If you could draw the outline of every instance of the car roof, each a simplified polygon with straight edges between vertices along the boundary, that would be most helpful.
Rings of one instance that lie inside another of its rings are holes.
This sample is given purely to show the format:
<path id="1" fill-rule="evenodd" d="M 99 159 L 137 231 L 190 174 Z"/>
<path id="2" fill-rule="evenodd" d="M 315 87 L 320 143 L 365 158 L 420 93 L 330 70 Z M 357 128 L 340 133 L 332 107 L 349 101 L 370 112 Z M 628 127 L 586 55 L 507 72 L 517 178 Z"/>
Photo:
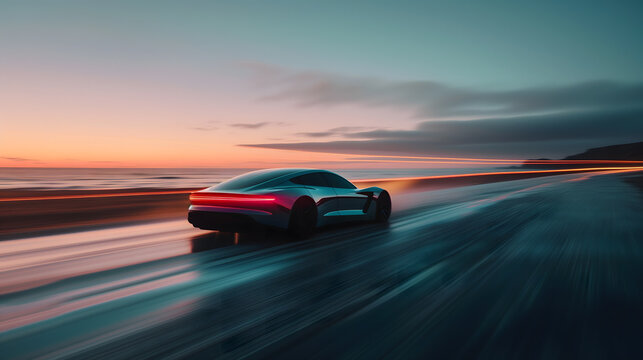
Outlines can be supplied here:
<path id="1" fill-rule="evenodd" d="M 329 171 L 320 169 L 302 168 L 273 168 L 269 169 L 265 169 L 253 171 L 247 174 L 266 174 L 264 175 L 272 174 L 275 179 L 279 177 L 280 178 L 285 177 L 289 175 L 295 176 L 313 172 L 331 172 Z"/>
<path id="2" fill-rule="evenodd" d="M 301 173 L 299 172 L 306 171 L 310 170 L 312 169 L 290 168 L 272 168 L 268 169 L 263 169 L 250 172 L 250 173 L 263 174 L 272 174 L 276 177 L 280 177 L 285 175 L 294 174 Z"/>
<path id="3" fill-rule="evenodd" d="M 267 175 L 271 174 L 273 175 L 272 179 L 263 182 L 253 187 L 261 187 L 265 185 L 271 186 L 281 181 L 285 181 L 301 175 L 312 173 L 322 172 L 327 173 L 333 173 L 327 170 L 306 168 L 275 168 L 273 169 L 268 169 L 258 170 L 250 173 L 263 174 Z"/>
<path id="4" fill-rule="evenodd" d="M 262 178 L 258 182 L 246 184 L 239 184 L 238 182 L 234 185 L 229 182 L 234 181 L 240 177 L 238 177 L 214 186 L 208 189 L 215 190 L 226 190 L 259 189 L 272 186 L 297 176 L 315 172 L 321 172 L 330 173 L 330 171 L 317 169 L 297 168 L 274 168 L 272 169 L 266 169 L 258 170 L 246 173 L 240 176 L 246 178 L 253 177 Z"/>

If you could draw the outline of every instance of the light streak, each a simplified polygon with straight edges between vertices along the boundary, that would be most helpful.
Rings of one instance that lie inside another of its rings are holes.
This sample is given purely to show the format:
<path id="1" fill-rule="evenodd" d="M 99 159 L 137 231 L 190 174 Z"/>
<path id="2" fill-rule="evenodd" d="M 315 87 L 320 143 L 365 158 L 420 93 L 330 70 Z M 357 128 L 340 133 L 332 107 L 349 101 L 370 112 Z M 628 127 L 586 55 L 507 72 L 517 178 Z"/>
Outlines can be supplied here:
<path id="1" fill-rule="evenodd" d="M 401 181 L 414 181 L 438 179 L 448 179 L 478 177 L 500 175 L 512 175 L 547 174 L 607 171 L 626 172 L 643 170 L 643 167 L 592 167 L 588 168 L 563 169 L 541 170 L 515 171 L 491 172 L 459 174 L 418 177 L 385 178 L 371 179 L 356 179 L 351 182 L 358 183 L 384 182 Z M 139 196 L 164 195 L 181 194 L 192 194 L 196 190 L 178 190 L 174 191 L 156 191 L 134 192 L 109 193 L 87 194 L 43 196 L 0 198 L 0 202 L 15 202 L 28 201 L 51 200 L 82 199 Z M 261 198 L 254 198 L 258 201 L 274 201 L 274 198 Z M 229 198 L 220 198 L 220 200 L 232 200 L 237 201 L 238 198 L 234 198 L 229 195 L 225 195 Z M 251 198 L 241 198 L 244 200 L 254 200 Z"/>
<path id="2" fill-rule="evenodd" d="M 448 161 L 416 159 L 417 160 L 406 160 L 390 159 L 390 160 L 378 158 L 379 159 L 352 159 L 349 161 L 366 162 L 391 163 L 412 163 L 445 164 L 470 165 L 579 165 L 602 164 L 643 164 L 643 161 L 639 162 L 623 161 L 616 161 L 598 160 L 594 161 L 578 160 L 530 160 L 519 162 L 511 160 L 501 161 Z"/>
<path id="3" fill-rule="evenodd" d="M 583 181 L 595 176 L 605 175 L 610 174 L 623 173 L 635 171 L 641 171 L 637 169 L 624 169 L 622 170 L 614 170 L 602 172 L 595 173 L 591 173 L 578 178 L 567 180 L 565 181 L 568 182 L 576 182 Z"/>
<path id="4" fill-rule="evenodd" d="M 513 195 L 549 186 L 550 186 L 554 183 L 550 182 L 529 187 L 510 192 L 499 196 L 478 200 L 474 202 L 467 207 L 471 208 L 479 206 L 481 204 L 491 202 L 497 202 L 508 198 Z"/>
<path id="5" fill-rule="evenodd" d="M 539 174 L 556 173 L 568 173 L 581 172 L 596 171 L 619 170 L 625 170 L 638 171 L 643 170 L 643 167 L 631 167 L 627 168 L 621 167 L 594 167 L 590 168 L 564 169 L 542 170 L 518 171 L 495 172 L 477 173 L 442 175 L 419 177 L 389 178 L 355 180 L 352 182 L 358 182 L 362 183 L 373 182 L 398 181 L 409 180 L 423 180 L 438 179 L 461 178 L 482 176 L 505 175 Z"/>
<path id="6" fill-rule="evenodd" d="M 8 198 L 4 198 L 0 199 L 0 202 L 29 201 L 46 200 L 56 200 L 77 199 L 100 198 L 120 197 L 135 196 L 161 195 L 182 194 L 189 194 L 195 191 L 193 190 L 179 190 L 175 191 L 157 191 L 135 192 L 113 193 L 84 194 L 65 195 L 43 196 L 22 197 Z"/>
<path id="7" fill-rule="evenodd" d="M 570 164 L 581 164 L 604 163 L 640 164 L 643 164 L 643 161 L 633 160 L 564 160 L 520 159 L 481 158 L 468 158 L 446 157 L 418 156 L 392 155 L 379 155 L 357 154 L 352 154 L 352 156 L 357 156 L 366 158 L 371 157 L 375 157 L 385 161 L 386 158 L 395 159 L 408 159 L 441 160 L 456 161 L 457 163 L 474 161 L 475 162 L 498 162 L 505 163 L 509 162 L 514 163 L 524 163 L 541 162 L 549 164 L 553 163 Z M 352 159 L 356 161 L 360 159 Z"/>

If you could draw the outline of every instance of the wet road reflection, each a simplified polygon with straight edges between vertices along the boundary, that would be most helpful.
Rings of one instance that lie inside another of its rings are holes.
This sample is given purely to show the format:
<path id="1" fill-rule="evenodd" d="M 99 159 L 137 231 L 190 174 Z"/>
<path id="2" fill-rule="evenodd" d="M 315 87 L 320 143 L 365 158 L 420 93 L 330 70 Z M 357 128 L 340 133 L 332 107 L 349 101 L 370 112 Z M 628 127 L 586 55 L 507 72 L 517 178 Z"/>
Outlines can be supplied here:
<path id="1" fill-rule="evenodd" d="M 56 243 L 33 239 L 7 246 L 0 254 L 3 296 L 0 317 L 0 347 L 6 356 L 20 358 L 47 357 L 112 358 L 169 357 L 283 357 L 287 358 L 380 357 L 426 358 L 431 357 L 517 357 L 521 358 L 632 357 L 643 354 L 640 342 L 643 319 L 643 245 L 641 241 L 643 205 L 641 192 L 615 175 L 595 176 L 572 182 L 583 174 L 395 196 L 395 214 L 389 226 L 362 224 L 324 229 L 309 240 L 292 242 L 276 231 L 239 234 L 197 231 L 180 222 L 79 234 L 77 244 L 63 236 Z M 19 256 L 23 250 L 37 257 Z M 38 248 L 51 243 L 50 251 Z"/>
<path id="2" fill-rule="evenodd" d="M 213 231 L 193 236 L 190 238 L 191 252 L 195 253 L 232 246 L 257 247 L 267 247 L 283 245 L 292 241 L 279 232 L 266 230 L 248 233 L 234 233 Z"/>

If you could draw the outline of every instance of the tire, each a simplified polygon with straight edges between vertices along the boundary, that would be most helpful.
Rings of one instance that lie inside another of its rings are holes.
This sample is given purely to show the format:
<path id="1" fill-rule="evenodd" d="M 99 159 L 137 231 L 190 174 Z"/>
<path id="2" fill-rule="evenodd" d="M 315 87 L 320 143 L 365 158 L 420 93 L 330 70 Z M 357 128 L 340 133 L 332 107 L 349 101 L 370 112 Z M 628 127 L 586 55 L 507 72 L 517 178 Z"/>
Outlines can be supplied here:
<path id="1" fill-rule="evenodd" d="M 391 214 L 392 207 L 390 195 L 384 190 L 378 197 L 377 201 L 375 222 L 382 223 L 388 222 L 389 218 Z"/>
<path id="2" fill-rule="evenodd" d="M 302 239 L 311 236 L 315 229 L 317 221 L 317 209 L 315 203 L 309 198 L 301 198 L 296 201 L 291 210 L 288 230 L 289 234 L 296 238 Z"/>

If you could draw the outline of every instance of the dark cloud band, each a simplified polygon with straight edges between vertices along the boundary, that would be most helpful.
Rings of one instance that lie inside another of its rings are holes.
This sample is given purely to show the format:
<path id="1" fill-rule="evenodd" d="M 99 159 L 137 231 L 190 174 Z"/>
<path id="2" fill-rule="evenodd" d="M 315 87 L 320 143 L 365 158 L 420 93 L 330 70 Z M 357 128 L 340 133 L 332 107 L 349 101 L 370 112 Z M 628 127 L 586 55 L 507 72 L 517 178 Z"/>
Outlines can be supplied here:
<path id="1" fill-rule="evenodd" d="M 603 80 L 560 86 L 546 86 L 507 90 L 483 90 L 453 86 L 433 81 L 389 81 L 380 79 L 343 76 L 312 71 L 302 72 L 295 72 L 265 64 L 246 64 L 253 71 L 259 85 L 269 93 L 264 99 L 288 101 L 304 106 L 332 106 L 346 104 L 374 106 L 396 107 L 413 110 L 419 118 L 426 118 L 503 116 L 512 115 L 535 114 L 562 111 L 599 110 L 617 107 L 643 106 L 643 83 L 625 83 Z"/>
<path id="2" fill-rule="evenodd" d="M 462 121 L 428 121 L 420 123 L 415 130 L 378 130 L 345 134 L 350 140 L 314 142 L 247 144 L 241 146 L 291 150 L 352 154 L 365 154 L 448 155 L 469 155 L 474 154 L 500 156 L 511 154 L 529 157 L 540 156 L 560 156 L 583 150 L 588 147 L 602 146 L 618 143 L 640 141 L 643 136 L 643 108 L 614 111 L 561 113 L 545 115 L 496 118 Z"/>

